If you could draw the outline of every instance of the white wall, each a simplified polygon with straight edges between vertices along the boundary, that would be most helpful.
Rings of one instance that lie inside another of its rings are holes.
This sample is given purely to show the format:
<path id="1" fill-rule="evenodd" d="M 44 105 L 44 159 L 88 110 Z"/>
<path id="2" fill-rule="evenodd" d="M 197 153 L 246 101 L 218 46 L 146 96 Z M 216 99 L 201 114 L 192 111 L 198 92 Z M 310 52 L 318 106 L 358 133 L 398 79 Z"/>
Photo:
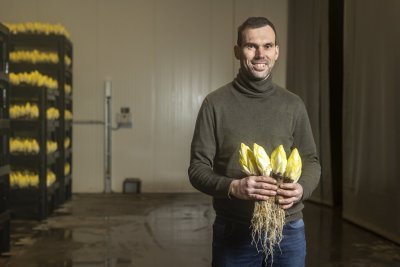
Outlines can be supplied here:
<path id="1" fill-rule="evenodd" d="M 207 0 L 35 0 L 0 0 L 0 22 L 19 22 L 36 21 L 62 24 L 71 32 L 74 45 L 74 74 L 73 95 L 75 120 L 103 120 L 103 85 L 106 78 L 111 78 L 113 85 L 113 116 L 121 106 L 129 106 L 133 114 L 133 128 L 113 132 L 112 189 L 116 192 L 121 192 L 123 179 L 127 177 L 141 177 L 144 192 L 188 192 L 193 190 L 187 178 L 190 144 L 196 116 L 201 103 L 207 93 L 232 80 L 239 66 L 233 56 L 233 48 L 236 38 L 236 28 L 246 17 L 256 15 L 268 16 L 276 25 L 281 49 L 280 59 L 274 74 L 274 81 L 285 86 L 288 1 L 258 0 Z M 73 192 L 101 192 L 103 188 L 103 127 L 94 125 L 74 125 L 73 144 Z"/>

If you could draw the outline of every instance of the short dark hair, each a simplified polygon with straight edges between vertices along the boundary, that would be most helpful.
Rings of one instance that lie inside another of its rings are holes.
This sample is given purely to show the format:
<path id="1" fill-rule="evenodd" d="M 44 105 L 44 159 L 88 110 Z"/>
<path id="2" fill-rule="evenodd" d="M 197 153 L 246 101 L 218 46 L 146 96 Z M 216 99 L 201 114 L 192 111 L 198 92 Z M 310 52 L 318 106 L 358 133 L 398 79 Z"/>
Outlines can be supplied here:
<path id="1" fill-rule="evenodd" d="M 264 17 L 250 17 L 245 21 L 238 27 L 237 38 L 237 45 L 240 46 L 242 45 L 242 34 L 245 29 L 250 28 L 252 29 L 259 28 L 266 26 L 270 26 L 273 30 L 275 34 L 275 44 L 277 44 L 277 35 L 274 24 L 271 21 Z"/>

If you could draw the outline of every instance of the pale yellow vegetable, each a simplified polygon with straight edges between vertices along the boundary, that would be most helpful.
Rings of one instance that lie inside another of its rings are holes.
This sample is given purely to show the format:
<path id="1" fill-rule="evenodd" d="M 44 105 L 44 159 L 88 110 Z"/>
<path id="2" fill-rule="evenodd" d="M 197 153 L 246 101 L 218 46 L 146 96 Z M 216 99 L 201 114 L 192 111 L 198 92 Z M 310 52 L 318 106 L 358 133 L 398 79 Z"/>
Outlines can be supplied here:
<path id="1" fill-rule="evenodd" d="M 257 165 L 255 161 L 254 155 L 250 148 L 246 145 L 242 143 L 241 146 L 239 153 L 239 161 L 243 171 L 245 173 L 248 175 L 257 175 L 258 173 L 257 169 Z"/>
<path id="2" fill-rule="evenodd" d="M 286 153 L 283 147 L 283 145 L 280 145 L 272 152 L 271 157 L 272 172 L 277 175 L 282 175 L 285 173 L 287 162 Z"/>
<path id="3" fill-rule="evenodd" d="M 258 145 L 259 144 L 254 143 L 253 146 L 253 152 L 255 159 L 259 172 L 260 173 L 265 176 L 269 176 L 272 170 L 271 165 L 270 159 L 268 155 L 263 147 Z"/>
<path id="4" fill-rule="evenodd" d="M 301 175 L 302 171 L 302 161 L 299 153 L 297 149 L 298 148 L 294 148 L 291 153 L 288 159 L 285 174 L 285 178 L 290 179 L 292 183 L 296 183 L 299 179 Z"/>

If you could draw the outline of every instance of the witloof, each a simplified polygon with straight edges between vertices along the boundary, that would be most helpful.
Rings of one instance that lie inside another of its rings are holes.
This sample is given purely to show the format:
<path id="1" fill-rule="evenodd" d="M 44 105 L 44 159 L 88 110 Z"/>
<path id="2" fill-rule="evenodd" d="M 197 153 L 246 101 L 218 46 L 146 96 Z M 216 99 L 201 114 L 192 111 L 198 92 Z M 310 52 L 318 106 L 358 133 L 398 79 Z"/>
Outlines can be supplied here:
<path id="1" fill-rule="evenodd" d="M 239 153 L 239 162 L 243 172 L 249 175 L 254 175 L 270 176 L 276 179 L 278 186 L 282 183 L 294 183 L 298 181 L 301 175 L 302 163 L 298 150 L 294 147 L 288 159 L 282 144 L 276 147 L 272 153 L 270 158 L 263 147 L 254 142 L 252 151 L 247 145 L 242 143 Z M 265 201 L 256 201 L 251 222 L 252 236 L 253 242 L 257 247 L 258 250 L 265 253 L 266 259 L 270 256 L 273 257 L 274 247 L 280 244 L 282 237 L 282 233 L 285 222 L 285 212 L 277 202 L 274 196 Z"/>

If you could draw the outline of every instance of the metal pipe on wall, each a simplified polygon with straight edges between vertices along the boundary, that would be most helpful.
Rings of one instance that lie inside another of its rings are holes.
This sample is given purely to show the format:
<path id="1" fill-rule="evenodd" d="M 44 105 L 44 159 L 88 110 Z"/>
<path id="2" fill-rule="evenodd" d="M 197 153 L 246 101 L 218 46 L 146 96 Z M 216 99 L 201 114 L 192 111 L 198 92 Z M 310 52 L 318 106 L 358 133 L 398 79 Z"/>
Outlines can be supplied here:
<path id="1" fill-rule="evenodd" d="M 106 79 L 105 84 L 105 101 L 104 105 L 105 105 L 104 134 L 104 150 L 105 148 L 104 155 L 104 193 L 112 193 L 111 184 L 111 171 L 112 157 L 112 153 L 111 146 L 112 148 L 111 139 L 112 128 L 111 113 L 111 105 L 112 87 L 112 83 L 110 79 Z"/>

